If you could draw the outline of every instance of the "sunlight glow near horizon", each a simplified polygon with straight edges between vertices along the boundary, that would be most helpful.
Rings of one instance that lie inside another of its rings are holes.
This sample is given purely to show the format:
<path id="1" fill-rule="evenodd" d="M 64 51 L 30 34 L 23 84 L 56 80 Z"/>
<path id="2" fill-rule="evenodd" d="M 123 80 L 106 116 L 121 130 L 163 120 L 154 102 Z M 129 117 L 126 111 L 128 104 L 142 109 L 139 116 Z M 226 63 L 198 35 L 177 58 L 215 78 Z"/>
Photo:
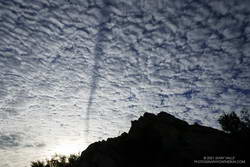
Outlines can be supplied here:
<path id="1" fill-rule="evenodd" d="M 66 143 L 61 142 L 61 143 L 56 145 L 56 146 L 51 148 L 48 152 L 48 156 L 47 159 L 49 159 L 56 155 L 70 156 L 72 154 L 79 154 L 86 149 L 88 145 L 86 143 L 82 143 L 74 142 L 76 143 L 64 142 Z M 80 146 L 82 147 L 79 147 Z"/>

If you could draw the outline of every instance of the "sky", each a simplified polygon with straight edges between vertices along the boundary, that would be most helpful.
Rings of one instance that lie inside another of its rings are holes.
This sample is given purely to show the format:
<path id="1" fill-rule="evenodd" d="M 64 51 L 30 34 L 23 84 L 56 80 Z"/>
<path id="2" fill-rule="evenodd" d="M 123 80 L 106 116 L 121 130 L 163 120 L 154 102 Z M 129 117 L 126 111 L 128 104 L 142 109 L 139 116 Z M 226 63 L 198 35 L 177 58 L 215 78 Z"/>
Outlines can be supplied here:
<path id="1" fill-rule="evenodd" d="M 116 136 L 129 129 L 131 120 L 135 120 L 145 112 L 158 113 L 162 111 L 167 112 L 190 123 L 196 122 L 202 125 L 219 128 L 217 119 L 224 112 L 239 111 L 245 108 L 250 109 L 250 0 L 56 0 L 0 0 L 0 167 L 29 166 L 31 160 L 48 158 L 55 153 L 68 154 L 83 151 L 90 143 Z"/>

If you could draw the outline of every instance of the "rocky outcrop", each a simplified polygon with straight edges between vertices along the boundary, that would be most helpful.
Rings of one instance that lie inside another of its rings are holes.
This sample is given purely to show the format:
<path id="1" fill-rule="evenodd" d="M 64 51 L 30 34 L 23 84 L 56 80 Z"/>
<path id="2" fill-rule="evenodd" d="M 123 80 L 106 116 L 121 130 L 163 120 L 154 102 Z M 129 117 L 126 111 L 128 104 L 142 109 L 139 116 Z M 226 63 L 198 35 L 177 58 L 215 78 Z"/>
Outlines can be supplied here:
<path id="1" fill-rule="evenodd" d="M 86 150 L 82 152 L 80 159 L 79 167 L 162 167 L 171 166 L 169 167 L 186 166 L 227 166 L 240 165 L 238 164 L 232 164 L 236 161 L 241 164 L 241 166 L 247 165 L 246 157 L 249 145 L 247 141 L 246 136 L 242 137 L 238 136 L 233 136 L 222 131 L 207 127 L 198 125 L 190 125 L 186 122 L 176 118 L 169 114 L 162 112 L 157 115 L 146 113 L 136 121 L 132 121 L 132 126 L 128 133 L 124 133 L 118 137 L 109 139 L 91 144 Z M 207 163 L 200 160 L 204 160 L 207 158 L 215 158 Z M 231 164 L 229 161 L 225 162 L 226 158 L 230 158 Z M 215 159 L 221 157 L 220 161 Z M 223 159 L 225 163 L 221 163 Z M 216 160 L 219 163 L 215 163 Z"/>

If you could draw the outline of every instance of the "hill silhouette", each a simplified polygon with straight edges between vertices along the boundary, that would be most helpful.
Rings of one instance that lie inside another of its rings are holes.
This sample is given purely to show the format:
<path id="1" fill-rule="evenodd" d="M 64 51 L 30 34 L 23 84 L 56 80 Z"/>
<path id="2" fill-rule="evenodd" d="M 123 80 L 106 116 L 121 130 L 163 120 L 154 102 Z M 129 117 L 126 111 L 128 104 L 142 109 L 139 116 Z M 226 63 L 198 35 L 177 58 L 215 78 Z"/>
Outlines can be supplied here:
<path id="1" fill-rule="evenodd" d="M 146 113 L 136 121 L 132 121 L 132 126 L 128 133 L 124 133 L 120 136 L 115 138 L 111 138 L 106 141 L 102 141 L 91 144 L 85 151 L 83 151 L 79 160 L 79 167 L 156 167 L 197 166 L 242 166 L 247 165 L 247 157 L 249 149 L 249 136 L 234 135 L 226 133 L 222 131 L 208 127 L 202 126 L 197 124 L 193 125 L 190 125 L 186 122 L 164 112 L 162 112 L 157 115 Z"/>
<path id="2" fill-rule="evenodd" d="M 249 133 L 245 133 L 245 131 L 233 134 L 196 124 L 190 125 L 186 122 L 164 112 L 157 114 L 146 113 L 141 117 L 138 120 L 132 121 L 132 125 L 128 133 L 124 133 L 117 137 L 93 143 L 76 158 L 72 164 L 69 164 L 61 167 L 174 167 L 197 166 L 231 166 L 245 166 L 249 165 L 247 159 L 250 146 L 249 141 Z"/>

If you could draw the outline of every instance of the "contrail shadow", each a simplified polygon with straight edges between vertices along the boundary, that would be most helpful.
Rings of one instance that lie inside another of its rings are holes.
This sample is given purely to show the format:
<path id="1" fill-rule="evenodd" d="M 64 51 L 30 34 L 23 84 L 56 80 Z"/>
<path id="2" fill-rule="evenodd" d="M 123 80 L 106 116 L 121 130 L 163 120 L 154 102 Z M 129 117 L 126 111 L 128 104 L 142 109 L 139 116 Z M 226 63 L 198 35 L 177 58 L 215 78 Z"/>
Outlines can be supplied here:
<path id="1" fill-rule="evenodd" d="M 105 36 L 107 32 L 108 34 L 109 29 L 107 27 L 107 23 L 110 17 L 110 13 L 109 9 L 110 3 L 109 5 L 109 0 L 103 0 L 103 6 L 104 7 L 100 8 L 101 16 L 99 23 L 100 23 L 98 32 L 96 36 L 96 42 L 94 50 L 94 63 L 92 72 L 91 85 L 89 97 L 86 112 L 86 136 L 85 135 L 87 142 L 88 140 L 88 135 L 90 126 L 89 124 L 90 114 L 91 112 L 94 99 L 98 85 L 100 75 L 99 71 L 101 63 L 101 57 L 105 55 L 104 48 Z"/>

